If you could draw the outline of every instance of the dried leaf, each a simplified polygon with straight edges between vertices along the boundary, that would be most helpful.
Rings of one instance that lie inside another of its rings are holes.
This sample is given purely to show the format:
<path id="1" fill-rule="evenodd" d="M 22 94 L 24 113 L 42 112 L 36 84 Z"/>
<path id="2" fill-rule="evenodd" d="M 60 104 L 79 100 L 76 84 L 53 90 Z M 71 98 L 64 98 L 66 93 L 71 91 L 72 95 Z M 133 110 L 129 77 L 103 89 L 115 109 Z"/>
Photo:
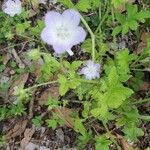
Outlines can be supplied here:
<path id="1" fill-rule="evenodd" d="M 41 92 L 41 96 L 36 98 L 38 99 L 37 100 L 39 105 L 43 105 L 47 103 L 49 95 L 54 98 L 57 99 L 58 99 L 59 95 L 59 89 L 58 84 L 52 84 L 51 86 L 42 93 Z"/>
<path id="2" fill-rule="evenodd" d="M 3 60 L 3 63 L 5 66 L 12 57 L 12 55 L 10 53 L 6 53 L 2 56 Z"/>
<path id="3" fill-rule="evenodd" d="M 36 79 L 37 81 L 40 76 L 41 74 L 41 69 L 42 65 L 40 63 L 36 63 L 35 66 L 35 72 L 34 73 L 36 77 Z"/>
<path id="4" fill-rule="evenodd" d="M 133 147 L 123 138 L 124 137 L 118 134 L 116 134 L 117 141 L 121 144 L 122 148 L 122 150 L 133 150 Z"/>
<path id="5" fill-rule="evenodd" d="M 21 75 L 20 76 L 16 81 L 13 81 L 15 82 L 11 84 L 11 86 L 9 90 L 9 95 L 13 95 L 12 94 L 14 91 L 14 87 L 19 86 L 24 86 L 29 76 L 29 73 L 25 73 Z"/>
<path id="6" fill-rule="evenodd" d="M 72 117 L 71 118 L 72 110 L 71 109 L 64 107 L 60 107 L 55 109 L 54 110 L 54 111 L 57 115 L 59 118 L 64 120 L 66 125 L 67 126 L 71 128 L 73 128 L 74 124 L 74 121 Z"/>
<path id="7" fill-rule="evenodd" d="M 150 36 L 150 33 L 146 32 L 142 32 L 144 33 L 141 33 L 141 39 L 140 37 L 141 42 L 140 42 L 136 51 L 135 50 L 136 54 L 139 54 L 143 52 L 143 50 L 147 45 L 147 37 Z"/>
<path id="8" fill-rule="evenodd" d="M 36 150 L 34 149 L 41 150 L 50 150 L 50 148 L 46 148 L 45 146 L 40 146 L 39 144 L 35 144 L 30 142 L 26 145 L 25 150 Z M 42 142 L 42 141 L 41 140 L 41 142 Z"/>
<path id="9" fill-rule="evenodd" d="M 27 124 L 27 120 L 21 120 L 18 122 L 17 123 L 13 128 L 14 129 L 9 130 L 7 134 L 5 136 L 6 139 L 14 138 L 20 135 L 24 132 L 25 129 Z"/>
<path id="10" fill-rule="evenodd" d="M 25 65 L 20 58 L 15 49 L 12 49 L 11 52 L 15 59 L 15 60 L 20 68 L 25 68 Z"/>
<path id="11" fill-rule="evenodd" d="M 140 91 L 148 91 L 150 88 L 150 82 L 144 82 L 140 85 L 139 90 Z"/>
<path id="12" fill-rule="evenodd" d="M 26 145 L 28 144 L 32 137 L 35 132 L 35 129 L 33 128 L 29 128 L 31 129 L 27 128 L 24 133 L 24 137 L 21 141 L 21 146 L 22 150 L 25 150 Z"/>

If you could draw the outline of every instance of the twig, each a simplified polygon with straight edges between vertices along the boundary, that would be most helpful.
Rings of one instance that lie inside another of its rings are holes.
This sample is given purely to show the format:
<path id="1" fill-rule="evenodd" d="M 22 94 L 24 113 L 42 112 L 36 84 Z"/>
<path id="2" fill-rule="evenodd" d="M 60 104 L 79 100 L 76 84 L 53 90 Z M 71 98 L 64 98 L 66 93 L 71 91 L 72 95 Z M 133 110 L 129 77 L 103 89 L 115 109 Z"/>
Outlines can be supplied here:
<path id="1" fill-rule="evenodd" d="M 14 50 L 13 48 L 11 52 L 15 59 L 17 63 L 20 68 L 25 68 L 25 66 L 19 57 L 16 51 L 15 52 L 15 48 Z"/>

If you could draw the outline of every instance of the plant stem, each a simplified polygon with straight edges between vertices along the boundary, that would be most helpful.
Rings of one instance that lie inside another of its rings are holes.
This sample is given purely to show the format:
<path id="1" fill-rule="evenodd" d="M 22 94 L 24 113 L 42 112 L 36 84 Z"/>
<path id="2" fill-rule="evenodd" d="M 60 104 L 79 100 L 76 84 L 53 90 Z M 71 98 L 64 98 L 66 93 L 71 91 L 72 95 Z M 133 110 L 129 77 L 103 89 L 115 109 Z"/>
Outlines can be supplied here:
<path id="1" fill-rule="evenodd" d="M 80 15 L 81 20 L 83 24 L 84 24 L 88 31 L 91 37 L 92 43 L 92 60 L 95 61 L 95 36 L 93 32 L 87 23 L 85 19 L 84 19 L 82 15 Z"/>
<path id="2" fill-rule="evenodd" d="M 135 68 L 131 69 L 131 70 L 136 71 L 146 72 L 150 72 L 150 70 L 148 69 L 135 69 L 137 68 L 133 69 Z"/>
<path id="3" fill-rule="evenodd" d="M 104 16 L 100 22 L 94 33 L 96 34 L 98 31 L 99 29 L 101 32 L 101 27 L 104 22 L 108 16 L 109 12 L 109 8 L 108 7 Z"/>
<path id="4" fill-rule="evenodd" d="M 131 103 L 134 105 L 143 103 L 150 102 L 150 98 L 149 98 L 135 102 Z"/>
<path id="5" fill-rule="evenodd" d="M 112 6 L 111 10 L 111 14 L 112 18 L 113 26 L 115 25 L 115 21 L 114 10 Z M 113 36 L 113 41 L 116 45 L 116 36 Z"/>
<path id="6" fill-rule="evenodd" d="M 42 86 L 56 83 L 59 81 L 56 80 L 54 81 L 52 81 L 39 84 L 33 86 L 26 89 L 27 91 L 28 89 L 28 91 L 36 88 Z"/>
<path id="7" fill-rule="evenodd" d="M 25 90 L 29 91 L 41 86 L 52 84 L 57 83 L 59 82 L 56 80 L 55 81 L 51 81 L 39 84 L 37 84 L 33 86 L 26 89 Z M 100 84 L 96 81 L 94 81 L 81 79 L 78 81 L 85 83 L 96 84 Z"/>
<path id="8" fill-rule="evenodd" d="M 116 145 L 118 150 L 122 150 L 121 149 L 117 142 L 116 142 L 114 137 L 109 130 L 105 121 L 102 121 L 103 125 L 105 128 L 110 138 L 114 143 Z"/>
<path id="9" fill-rule="evenodd" d="M 150 116 L 141 115 L 137 117 L 140 119 L 150 121 Z"/>

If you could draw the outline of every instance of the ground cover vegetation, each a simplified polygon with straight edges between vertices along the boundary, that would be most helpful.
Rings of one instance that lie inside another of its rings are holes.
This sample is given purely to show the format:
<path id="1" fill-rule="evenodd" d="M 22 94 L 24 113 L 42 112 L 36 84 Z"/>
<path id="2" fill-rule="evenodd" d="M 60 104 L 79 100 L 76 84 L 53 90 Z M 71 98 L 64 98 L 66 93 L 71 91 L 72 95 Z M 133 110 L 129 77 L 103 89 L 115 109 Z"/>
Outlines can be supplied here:
<path id="1" fill-rule="evenodd" d="M 0 14 L 0 149 L 22 149 L 26 150 L 30 149 L 75 150 L 85 149 L 86 150 L 150 150 L 150 92 L 150 77 L 149 73 L 150 69 L 150 0 L 51 0 L 8 0 L 0 2 L 1 9 Z"/>

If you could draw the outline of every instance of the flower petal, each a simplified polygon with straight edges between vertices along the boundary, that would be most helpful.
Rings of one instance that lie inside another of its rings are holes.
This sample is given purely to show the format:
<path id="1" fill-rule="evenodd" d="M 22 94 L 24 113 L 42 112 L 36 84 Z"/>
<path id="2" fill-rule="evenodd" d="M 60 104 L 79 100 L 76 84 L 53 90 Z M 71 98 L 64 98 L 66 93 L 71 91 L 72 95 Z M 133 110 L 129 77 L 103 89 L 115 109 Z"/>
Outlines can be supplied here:
<path id="1" fill-rule="evenodd" d="M 74 26 L 78 26 L 80 22 L 80 14 L 76 11 L 72 9 L 67 9 L 69 10 L 65 10 L 62 15 L 65 21 L 70 24 Z"/>
<path id="2" fill-rule="evenodd" d="M 56 44 L 53 45 L 54 51 L 59 54 L 63 53 L 72 48 L 68 45 L 65 45 L 56 43 Z"/>
<path id="3" fill-rule="evenodd" d="M 45 22 L 46 26 L 50 26 L 50 27 L 54 25 L 61 24 L 62 20 L 62 15 L 60 13 L 53 11 L 49 11 L 45 16 Z"/>
<path id="4" fill-rule="evenodd" d="M 42 32 L 41 35 L 42 40 L 48 44 L 50 44 L 50 45 L 54 43 L 55 42 L 55 38 L 54 38 L 53 34 L 49 28 L 45 27 Z"/>
<path id="5" fill-rule="evenodd" d="M 86 37 L 87 34 L 86 34 L 85 30 L 81 27 L 77 27 L 74 31 L 72 39 L 72 45 L 75 45 L 80 43 L 84 41 Z"/>

